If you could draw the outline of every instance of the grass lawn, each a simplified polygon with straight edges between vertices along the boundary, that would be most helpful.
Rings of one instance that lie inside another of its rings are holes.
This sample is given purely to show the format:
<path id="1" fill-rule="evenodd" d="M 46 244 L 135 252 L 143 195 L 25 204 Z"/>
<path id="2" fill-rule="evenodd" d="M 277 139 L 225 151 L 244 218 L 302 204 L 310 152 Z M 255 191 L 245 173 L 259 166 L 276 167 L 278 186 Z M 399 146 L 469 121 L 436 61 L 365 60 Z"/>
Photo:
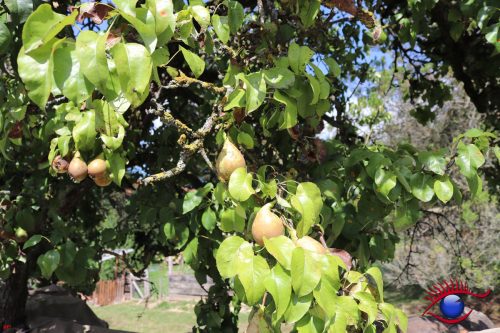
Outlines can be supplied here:
<path id="1" fill-rule="evenodd" d="M 108 322 L 111 329 L 123 330 L 133 332 L 163 332 L 167 333 L 171 332 L 180 333 L 184 333 L 191 332 L 191 329 L 196 322 L 194 311 L 195 301 L 174 301 L 170 302 L 164 302 L 157 305 L 146 308 L 141 304 L 131 302 L 100 307 L 91 307 L 98 317 Z M 240 332 L 244 332 L 248 319 L 248 312 L 240 314 L 240 321 L 241 325 Z"/>

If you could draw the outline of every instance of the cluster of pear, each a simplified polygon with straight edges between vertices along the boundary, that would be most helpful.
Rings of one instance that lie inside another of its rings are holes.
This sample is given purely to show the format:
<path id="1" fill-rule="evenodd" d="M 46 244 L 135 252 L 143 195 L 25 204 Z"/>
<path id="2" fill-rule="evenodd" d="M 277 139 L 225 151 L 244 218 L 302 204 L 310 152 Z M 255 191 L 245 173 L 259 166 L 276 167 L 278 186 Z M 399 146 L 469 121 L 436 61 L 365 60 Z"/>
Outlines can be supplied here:
<path id="1" fill-rule="evenodd" d="M 88 164 L 84 161 L 79 152 L 76 152 L 70 162 L 59 155 L 54 158 L 52 162 L 52 167 L 58 174 L 67 173 L 74 182 L 79 183 L 89 176 L 98 186 L 103 187 L 110 185 L 112 181 L 108 171 L 107 165 L 105 160 L 99 156 L 94 159 Z"/>
<path id="2" fill-rule="evenodd" d="M 252 225 L 252 234 L 253 238 L 257 244 L 264 246 L 264 238 L 270 239 L 285 234 L 285 224 L 281 217 L 271 211 L 271 203 L 268 203 L 259 210 L 256 215 Z M 222 181 L 228 181 L 233 171 L 238 168 L 246 166 L 245 158 L 236 146 L 228 139 L 226 139 L 222 149 L 218 156 L 216 163 L 216 167 L 218 176 Z M 304 236 L 294 242 L 297 246 L 316 253 L 324 254 L 328 251 L 321 243 L 308 236 Z"/>

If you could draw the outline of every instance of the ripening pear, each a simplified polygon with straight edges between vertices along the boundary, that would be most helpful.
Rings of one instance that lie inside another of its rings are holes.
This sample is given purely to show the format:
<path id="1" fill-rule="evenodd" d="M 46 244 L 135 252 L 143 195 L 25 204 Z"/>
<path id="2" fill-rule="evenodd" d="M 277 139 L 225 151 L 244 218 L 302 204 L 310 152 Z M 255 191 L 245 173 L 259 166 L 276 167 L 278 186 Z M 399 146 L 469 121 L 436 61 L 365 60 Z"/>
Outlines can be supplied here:
<path id="1" fill-rule="evenodd" d="M 244 157 L 237 147 L 228 139 L 226 139 L 222 149 L 218 156 L 216 161 L 216 165 L 217 173 L 220 179 L 224 181 L 228 181 L 233 171 L 241 167 L 245 167 L 246 165 Z"/>
<path id="2" fill-rule="evenodd" d="M 101 178 L 105 176 L 107 169 L 106 161 L 100 158 L 95 158 L 95 159 L 91 161 L 88 165 L 88 173 L 89 175 L 92 179 L 97 178 Z"/>
<path id="3" fill-rule="evenodd" d="M 270 210 L 270 204 L 266 204 L 260 209 L 256 215 L 252 225 L 252 235 L 254 239 L 259 245 L 264 246 L 264 237 L 268 238 L 278 237 L 276 236 L 284 235 L 285 230 L 283 220 L 275 214 Z"/>
<path id="4" fill-rule="evenodd" d="M 72 180 L 78 183 L 85 179 L 87 177 L 88 171 L 87 165 L 83 159 L 82 160 L 79 152 L 77 152 L 74 156 L 69 165 L 68 169 L 68 173 Z"/>
<path id="5" fill-rule="evenodd" d="M 66 173 L 67 171 L 69 166 L 69 162 L 62 157 L 61 155 L 57 155 L 53 160 L 51 164 L 52 168 L 58 173 Z"/>
<path id="6" fill-rule="evenodd" d="M 307 236 L 304 236 L 296 241 L 297 246 L 309 251 L 320 254 L 325 254 L 327 250 L 322 244 L 311 237 Z"/>
<path id="7" fill-rule="evenodd" d="M 100 186 L 101 187 L 106 187 L 110 185 L 112 181 L 112 180 L 106 173 L 102 175 L 93 179 L 96 185 Z"/>

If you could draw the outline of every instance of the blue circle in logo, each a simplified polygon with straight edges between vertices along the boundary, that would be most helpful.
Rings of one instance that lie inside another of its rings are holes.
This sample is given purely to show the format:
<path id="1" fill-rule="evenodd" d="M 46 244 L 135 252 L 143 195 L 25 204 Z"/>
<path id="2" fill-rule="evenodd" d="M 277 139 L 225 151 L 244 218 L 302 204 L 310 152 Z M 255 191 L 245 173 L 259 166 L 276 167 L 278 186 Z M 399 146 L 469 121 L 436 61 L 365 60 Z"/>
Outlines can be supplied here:
<path id="1" fill-rule="evenodd" d="M 455 295 L 449 295 L 445 297 L 440 301 L 440 309 L 442 313 L 445 317 L 453 319 L 459 317 L 463 312 L 465 306 L 464 303 L 459 296 Z"/>

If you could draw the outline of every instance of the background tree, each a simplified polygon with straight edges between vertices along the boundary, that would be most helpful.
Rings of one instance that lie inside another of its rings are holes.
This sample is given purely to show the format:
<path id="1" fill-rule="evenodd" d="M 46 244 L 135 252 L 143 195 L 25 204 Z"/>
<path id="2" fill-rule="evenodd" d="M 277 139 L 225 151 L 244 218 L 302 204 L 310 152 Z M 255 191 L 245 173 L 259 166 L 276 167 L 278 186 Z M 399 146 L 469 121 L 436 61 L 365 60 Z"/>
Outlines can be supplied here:
<path id="1" fill-rule="evenodd" d="M 89 3 L 68 7 L 66 3 L 2 2 L 1 44 L 4 57 L 0 150 L 2 154 L 1 261 L 4 281 L 0 317 L 8 326 L 22 323 L 29 278 L 40 284 L 61 279 L 76 290 L 88 290 L 97 278 L 99 256 L 108 249 L 130 243 L 136 248 L 132 256 L 119 255 L 126 265 L 147 267 L 156 254 L 171 255 L 181 251 L 202 284 L 208 275 L 215 281 L 208 298 L 196 307 L 198 331 L 234 331 L 241 302 L 253 307 L 249 329 L 278 332 L 282 322 L 292 323 L 298 331 L 373 331 L 380 326 L 391 332 L 406 326 L 405 314 L 384 301 L 381 272 L 372 262 L 392 259 L 399 231 L 417 223 L 421 208 L 480 194 L 483 185 L 478 172 L 490 150 L 498 153 L 493 133 L 474 128 L 458 136 L 451 146 L 440 150 L 421 150 L 406 144 L 391 147 L 362 139 L 347 112 L 353 85 L 372 78 L 372 57 L 370 43 L 384 42 L 384 31 L 371 12 L 372 2 L 358 4 L 342 1 L 322 4 L 318 1 L 254 2 L 149 1 L 143 2 L 115 0 L 116 7 L 102 3 Z M 448 175 L 457 170 L 466 178 L 468 192 L 462 191 Z M 336 138 L 327 141 L 317 138 L 326 125 L 336 128 Z M 114 218 L 105 217 L 111 203 L 117 213 Z"/>

